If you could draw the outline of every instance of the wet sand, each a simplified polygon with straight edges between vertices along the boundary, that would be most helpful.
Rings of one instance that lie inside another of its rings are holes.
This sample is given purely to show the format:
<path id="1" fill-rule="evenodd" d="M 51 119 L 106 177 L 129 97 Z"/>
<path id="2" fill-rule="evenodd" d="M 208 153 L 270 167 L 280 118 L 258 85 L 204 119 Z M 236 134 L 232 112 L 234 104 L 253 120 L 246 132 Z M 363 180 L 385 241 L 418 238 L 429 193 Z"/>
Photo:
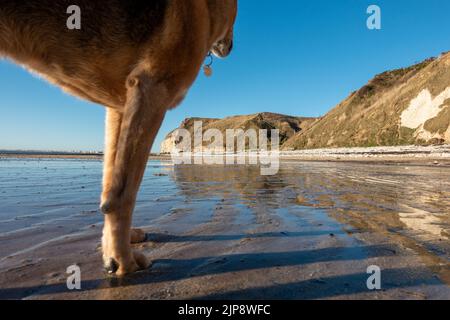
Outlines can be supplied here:
<path id="1" fill-rule="evenodd" d="M 101 161 L 81 159 L 19 159 L 9 158 L 0 161 L 0 298 L 5 299 L 432 299 L 450 299 L 450 167 L 443 162 L 371 163 L 284 161 L 277 176 L 260 176 L 260 168 L 251 166 L 172 166 L 170 162 L 150 161 L 136 209 L 134 223 L 148 232 L 148 242 L 135 246 L 153 260 L 153 267 L 123 280 L 105 275 L 101 267 L 100 241 L 102 217 L 97 209 L 101 178 Z M 73 264 L 80 265 L 82 274 L 82 291 L 69 291 L 66 286 L 66 268 Z M 367 268 L 375 264 L 382 269 L 382 290 L 372 292 L 366 288 Z"/>

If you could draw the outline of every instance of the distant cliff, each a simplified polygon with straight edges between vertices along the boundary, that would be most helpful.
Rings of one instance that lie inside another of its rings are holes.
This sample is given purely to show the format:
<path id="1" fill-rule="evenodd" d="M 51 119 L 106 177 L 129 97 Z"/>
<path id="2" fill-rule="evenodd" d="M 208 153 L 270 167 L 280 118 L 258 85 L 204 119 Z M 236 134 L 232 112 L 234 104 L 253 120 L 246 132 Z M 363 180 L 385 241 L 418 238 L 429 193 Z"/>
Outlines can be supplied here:
<path id="1" fill-rule="evenodd" d="M 417 144 L 421 145 L 450 143 L 450 53 L 446 53 L 437 58 L 431 58 L 410 67 L 385 72 L 376 76 L 366 85 L 351 95 L 321 118 L 302 118 L 270 113 L 262 113 L 245 116 L 236 116 L 224 119 L 211 119 L 191 118 L 184 121 L 180 127 L 192 132 L 195 120 L 203 120 L 203 131 L 211 128 L 218 129 L 223 133 L 228 129 L 279 129 L 281 147 L 285 150 L 292 150 L 322 148 L 389 146 Z M 173 131 L 162 144 L 161 153 L 169 152 L 176 143 Z"/>
<path id="2" fill-rule="evenodd" d="M 353 147 L 390 146 L 412 144 L 433 144 L 450 143 L 450 52 L 438 58 L 429 59 L 423 62 L 407 68 L 386 72 L 378 75 L 365 86 L 351 95 L 314 124 L 314 125 L 290 138 L 282 147 L 286 149 L 304 149 L 330 147 Z"/>
<path id="3" fill-rule="evenodd" d="M 216 129 L 220 131 L 225 138 L 227 129 L 241 129 L 245 131 L 252 129 L 258 130 L 261 129 L 267 129 L 269 133 L 273 129 L 278 129 L 280 133 L 280 147 L 285 142 L 296 134 L 309 127 L 316 119 L 312 118 L 298 117 L 288 116 L 280 114 L 270 113 L 259 113 L 251 115 L 235 116 L 223 119 L 199 118 L 189 118 L 183 121 L 179 127 L 167 135 L 166 139 L 161 143 L 161 153 L 170 153 L 174 147 L 178 144 L 176 131 L 179 129 L 185 129 L 189 131 L 192 137 L 194 136 L 194 123 L 201 120 L 203 132 L 205 132 L 210 129 Z M 268 140 L 270 141 L 270 136 Z"/>

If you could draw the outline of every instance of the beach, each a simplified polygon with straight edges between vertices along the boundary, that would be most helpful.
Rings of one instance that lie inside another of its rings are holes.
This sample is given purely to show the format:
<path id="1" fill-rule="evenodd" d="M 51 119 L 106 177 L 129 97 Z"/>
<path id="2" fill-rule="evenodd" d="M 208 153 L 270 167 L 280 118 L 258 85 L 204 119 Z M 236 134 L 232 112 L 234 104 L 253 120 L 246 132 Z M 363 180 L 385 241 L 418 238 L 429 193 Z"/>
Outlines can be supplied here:
<path id="1" fill-rule="evenodd" d="M 415 153 L 373 154 L 377 151 L 323 155 L 297 154 L 283 155 L 279 173 L 272 176 L 261 176 L 258 166 L 186 165 L 174 166 L 167 157 L 150 159 L 134 215 L 134 226 L 143 228 L 147 234 L 147 242 L 134 246 L 154 262 L 150 269 L 122 279 L 107 275 L 102 268 L 100 241 L 103 215 L 98 210 L 101 181 L 101 157 L 0 156 L 0 298 L 5 299 L 441 299 L 450 299 L 450 162 L 446 150 L 437 152 L 419 151 Z M 81 268 L 82 290 L 69 290 L 66 284 L 68 267 L 75 264 Z M 382 290 L 368 290 L 369 266 L 377 266 L 381 269 Z"/>

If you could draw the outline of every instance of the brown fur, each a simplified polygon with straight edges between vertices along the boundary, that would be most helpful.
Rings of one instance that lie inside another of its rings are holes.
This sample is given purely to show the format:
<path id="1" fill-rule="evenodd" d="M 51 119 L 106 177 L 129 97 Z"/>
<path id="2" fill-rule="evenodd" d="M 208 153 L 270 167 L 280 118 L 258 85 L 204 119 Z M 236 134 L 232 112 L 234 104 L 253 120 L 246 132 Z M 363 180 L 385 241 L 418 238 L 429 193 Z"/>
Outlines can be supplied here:
<path id="1" fill-rule="evenodd" d="M 72 94 L 107 107 L 103 189 L 101 207 L 106 216 L 103 239 L 103 255 L 105 263 L 112 272 L 122 275 L 148 267 L 149 263 L 141 254 L 132 252 L 130 242 L 143 241 L 144 235 L 138 230 L 131 230 L 132 212 L 152 144 L 168 109 L 176 107 L 183 99 L 196 77 L 206 54 L 210 51 L 219 56 L 227 56 L 232 48 L 233 27 L 237 10 L 237 0 L 138 0 L 132 1 L 110 0 L 0 0 L 0 55 L 8 58 L 38 74 Z M 70 30 L 66 28 L 67 6 L 77 4 L 81 9 L 81 30 Z"/>

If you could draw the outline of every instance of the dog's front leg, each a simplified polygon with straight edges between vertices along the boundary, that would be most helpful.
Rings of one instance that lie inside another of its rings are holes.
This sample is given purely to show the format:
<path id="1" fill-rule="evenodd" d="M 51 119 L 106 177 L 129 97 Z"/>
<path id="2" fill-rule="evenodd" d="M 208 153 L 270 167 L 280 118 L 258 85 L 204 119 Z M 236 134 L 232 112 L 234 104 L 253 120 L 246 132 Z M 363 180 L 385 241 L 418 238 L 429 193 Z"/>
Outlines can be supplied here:
<path id="1" fill-rule="evenodd" d="M 121 115 L 109 115 L 111 121 L 117 125 L 120 121 L 120 128 L 109 127 L 111 150 L 106 154 L 104 188 L 101 208 L 105 215 L 105 223 L 103 235 L 103 258 L 108 271 L 115 272 L 119 276 L 134 272 L 138 270 L 147 268 L 149 264 L 144 256 L 131 250 L 132 237 L 131 233 L 132 213 L 134 209 L 137 193 L 144 173 L 151 147 L 165 115 L 167 106 L 167 91 L 165 86 L 156 82 L 144 71 L 139 71 L 133 73 L 127 80 L 127 100 L 126 105 Z"/>

